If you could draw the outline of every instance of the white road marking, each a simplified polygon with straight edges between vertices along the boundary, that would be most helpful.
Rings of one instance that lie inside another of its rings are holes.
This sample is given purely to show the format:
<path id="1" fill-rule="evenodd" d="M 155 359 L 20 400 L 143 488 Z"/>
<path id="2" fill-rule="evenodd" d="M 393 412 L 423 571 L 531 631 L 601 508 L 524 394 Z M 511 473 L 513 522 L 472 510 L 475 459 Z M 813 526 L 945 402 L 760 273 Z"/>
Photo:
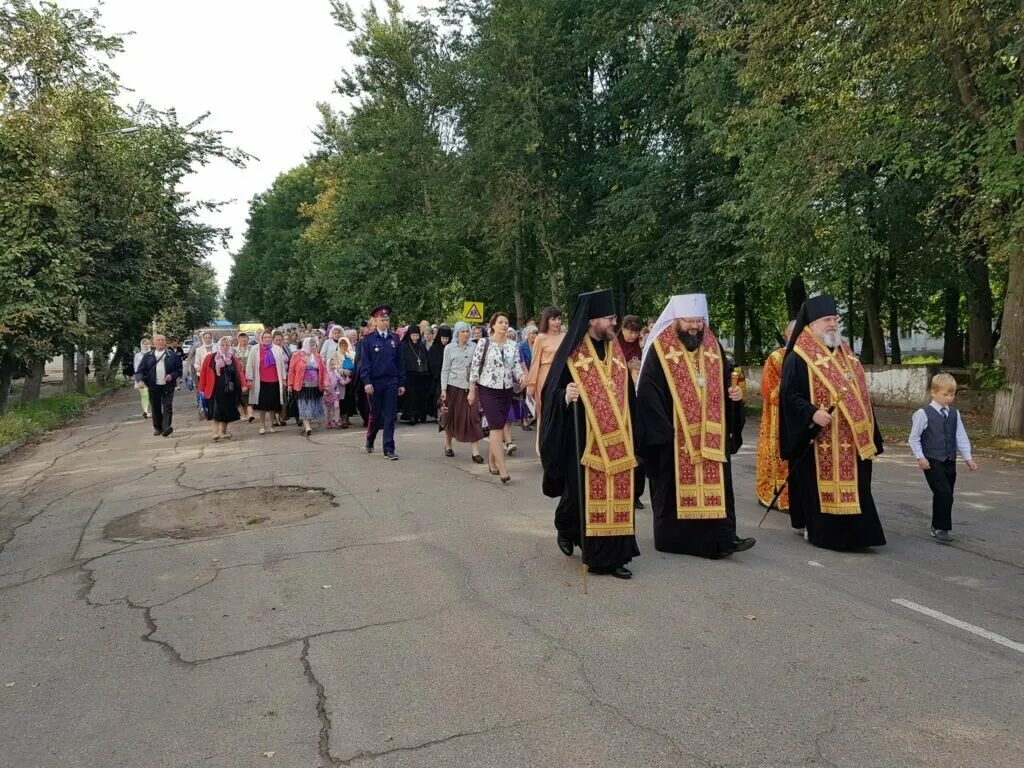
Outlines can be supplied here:
<path id="1" fill-rule="evenodd" d="M 811 561 L 807 561 L 807 564 L 811 566 L 818 567 L 825 567 L 820 562 L 813 560 L 809 560 Z"/>
<path id="2" fill-rule="evenodd" d="M 892 599 L 892 602 L 944 622 L 948 624 L 1024 654 L 1024 643 L 1017 642 L 990 631 L 905 599 Z"/>

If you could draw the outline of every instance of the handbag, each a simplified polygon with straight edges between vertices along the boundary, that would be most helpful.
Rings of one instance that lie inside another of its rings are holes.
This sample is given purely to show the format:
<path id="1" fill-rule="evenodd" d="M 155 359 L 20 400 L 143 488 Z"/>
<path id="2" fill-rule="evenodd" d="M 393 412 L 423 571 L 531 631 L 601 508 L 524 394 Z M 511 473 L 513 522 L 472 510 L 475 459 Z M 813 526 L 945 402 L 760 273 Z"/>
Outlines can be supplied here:
<path id="1" fill-rule="evenodd" d="M 450 410 L 445 402 L 439 399 L 437 405 L 438 418 L 437 419 L 439 431 L 446 429 L 450 422 Z"/>

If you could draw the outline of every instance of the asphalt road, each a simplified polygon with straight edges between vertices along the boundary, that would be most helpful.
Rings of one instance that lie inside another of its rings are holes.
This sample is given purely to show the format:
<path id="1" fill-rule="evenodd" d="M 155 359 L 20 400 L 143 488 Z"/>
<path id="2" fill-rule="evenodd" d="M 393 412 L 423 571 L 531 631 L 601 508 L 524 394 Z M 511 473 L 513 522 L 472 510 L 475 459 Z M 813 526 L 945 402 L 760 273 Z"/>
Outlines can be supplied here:
<path id="1" fill-rule="evenodd" d="M 741 534 L 758 536 L 750 552 L 714 562 L 655 552 L 649 510 L 638 514 L 639 557 L 632 582 L 591 576 L 588 596 L 581 592 L 579 563 L 558 553 L 530 436 L 520 436 L 521 455 L 510 462 L 513 483 L 503 487 L 462 449 L 446 460 L 433 424 L 398 430 L 399 463 L 361 454 L 358 430 L 299 436 L 293 429 L 260 438 L 250 426 L 235 426 L 236 440 L 213 445 L 179 392 L 176 431 L 169 439 L 154 438 L 128 391 L 89 417 L 0 463 L 0 625 L 0 765 L 18 768 L 128 768 L 358 765 L 372 767 L 598 766 L 603 767 L 974 766 L 1020 768 L 1024 761 L 1024 466 L 988 461 L 975 475 L 961 474 L 952 547 L 927 537 L 929 496 L 906 448 L 891 448 L 876 466 L 875 495 L 890 543 L 876 552 L 844 554 L 815 549 L 793 534 L 777 512 L 756 532 L 761 513 L 753 497 L 754 422 L 736 468 Z M 197 539 L 107 540 L 104 527 L 131 514 L 187 498 L 203 509 L 206 492 L 276 485 L 326 489 L 337 504 L 322 514 L 274 527 L 272 519 Z"/>

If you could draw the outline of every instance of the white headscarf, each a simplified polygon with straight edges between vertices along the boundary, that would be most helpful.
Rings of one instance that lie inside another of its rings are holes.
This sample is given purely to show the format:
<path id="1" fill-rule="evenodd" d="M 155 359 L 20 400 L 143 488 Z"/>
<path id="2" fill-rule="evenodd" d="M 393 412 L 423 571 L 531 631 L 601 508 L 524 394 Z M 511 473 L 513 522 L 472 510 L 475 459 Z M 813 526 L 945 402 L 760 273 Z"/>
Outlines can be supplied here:
<path id="1" fill-rule="evenodd" d="M 709 318 L 706 294 L 685 294 L 672 297 L 658 318 L 646 340 L 643 351 L 641 365 L 641 373 L 645 366 L 648 355 L 656 338 L 678 318 L 693 318 L 700 317 L 704 319 L 705 326 L 709 326 Z"/>

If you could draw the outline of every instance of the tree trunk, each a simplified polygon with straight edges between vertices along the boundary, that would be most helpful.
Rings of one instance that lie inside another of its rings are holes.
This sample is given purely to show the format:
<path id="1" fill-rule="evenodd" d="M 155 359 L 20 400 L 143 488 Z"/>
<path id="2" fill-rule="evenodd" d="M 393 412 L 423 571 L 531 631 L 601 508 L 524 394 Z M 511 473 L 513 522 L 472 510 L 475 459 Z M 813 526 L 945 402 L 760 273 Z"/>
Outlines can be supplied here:
<path id="1" fill-rule="evenodd" d="M 870 323 L 865 315 L 862 339 L 862 344 L 860 358 L 863 364 L 874 364 L 874 348 L 873 337 L 870 331 Z"/>
<path id="2" fill-rule="evenodd" d="M 746 346 L 747 342 L 746 325 L 746 294 L 744 281 L 740 280 L 733 283 L 734 309 L 734 340 L 733 357 L 737 365 L 746 365 Z"/>
<path id="3" fill-rule="evenodd" d="M 854 280 L 852 276 L 848 277 L 847 291 L 848 292 L 846 325 L 848 336 L 848 342 L 850 347 L 856 354 L 855 339 L 855 333 L 856 329 L 855 320 L 855 297 Z M 862 360 L 864 356 L 862 351 Z"/>
<path id="4" fill-rule="evenodd" d="M 969 255 L 965 265 L 968 320 L 968 363 L 992 364 L 994 357 L 994 346 L 992 324 L 993 302 L 986 254 L 982 252 Z"/>
<path id="5" fill-rule="evenodd" d="M 11 387 L 15 364 L 13 357 L 9 354 L 0 359 L 0 415 L 6 413 L 8 407 Z"/>
<path id="6" fill-rule="evenodd" d="M 950 367 L 960 367 L 964 366 L 963 345 L 963 339 L 959 329 L 960 292 L 956 284 L 948 284 L 944 290 L 944 332 L 942 365 Z"/>
<path id="7" fill-rule="evenodd" d="M 75 391 L 75 354 L 74 347 L 67 347 L 63 353 L 62 368 L 63 390 L 65 394 L 73 394 Z"/>
<path id="8" fill-rule="evenodd" d="M 807 298 L 805 282 L 800 274 L 793 276 L 786 288 L 786 296 L 788 316 L 789 319 L 794 319 L 798 313 L 800 308 Z"/>
<path id="9" fill-rule="evenodd" d="M 514 284 L 514 295 L 516 318 L 516 327 L 522 327 L 522 322 L 525 318 L 525 303 L 522 286 L 522 229 L 521 212 L 517 220 L 517 229 L 515 241 L 513 270 Z"/>
<path id="10" fill-rule="evenodd" d="M 114 377 L 114 370 L 108 362 L 110 351 L 109 347 L 101 347 L 93 350 L 92 355 L 94 379 L 101 385 L 105 387 L 113 383 Z"/>
<path id="11" fill-rule="evenodd" d="M 79 344 L 75 373 L 75 391 L 80 394 L 85 394 L 86 390 L 86 386 L 88 362 L 88 357 L 84 344 Z M 87 315 L 85 301 L 79 300 L 78 321 L 81 328 L 84 329 L 87 324 Z"/>
<path id="12" fill-rule="evenodd" d="M 1024 437 L 1024 234 L 1018 237 L 1018 248 L 1009 257 L 1006 299 L 1004 304 L 998 353 L 1005 372 L 1007 388 L 998 393 L 993 414 L 992 431 L 994 435 Z"/>
<path id="13" fill-rule="evenodd" d="M 902 354 L 900 342 L 898 309 L 895 301 L 890 300 L 889 313 L 889 329 L 888 329 L 891 351 L 891 363 L 894 365 L 902 365 Z"/>
<path id="14" fill-rule="evenodd" d="M 756 302 L 748 302 L 748 317 L 750 332 L 750 338 L 749 349 L 751 353 L 749 360 L 750 363 L 763 363 L 763 344 L 762 331 L 760 323 L 760 318 L 756 310 Z"/>
<path id="15" fill-rule="evenodd" d="M 45 360 L 36 360 L 31 363 L 25 379 L 21 395 L 21 402 L 26 403 L 35 402 L 40 398 L 41 386 L 45 373 Z"/>
<path id="16" fill-rule="evenodd" d="M 866 322 L 863 360 L 878 365 L 884 365 L 886 361 L 884 336 L 880 318 L 880 304 L 877 290 L 880 268 L 876 265 L 872 283 L 865 286 L 862 293 L 865 306 L 865 318 Z M 869 337 L 872 356 L 867 355 Z"/>

